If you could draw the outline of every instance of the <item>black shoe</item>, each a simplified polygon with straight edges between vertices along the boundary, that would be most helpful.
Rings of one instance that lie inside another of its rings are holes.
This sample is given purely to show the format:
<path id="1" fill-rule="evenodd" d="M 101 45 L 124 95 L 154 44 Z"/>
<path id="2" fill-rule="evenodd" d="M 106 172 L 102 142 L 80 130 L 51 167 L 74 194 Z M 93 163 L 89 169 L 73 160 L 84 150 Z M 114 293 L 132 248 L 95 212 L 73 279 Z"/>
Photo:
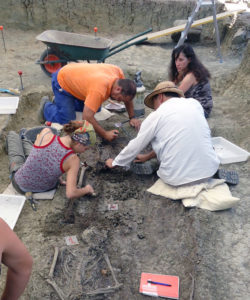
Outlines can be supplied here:
<path id="1" fill-rule="evenodd" d="M 239 177 L 236 171 L 228 171 L 224 169 L 218 169 L 218 170 L 214 176 L 216 178 L 220 179 L 224 179 L 227 184 L 233 185 L 237 185 L 239 182 Z"/>
<path id="2" fill-rule="evenodd" d="M 25 134 L 27 130 L 26 128 L 22 128 L 19 132 L 19 135 L 21 139 L 24 139 L 25 138 Z"/>

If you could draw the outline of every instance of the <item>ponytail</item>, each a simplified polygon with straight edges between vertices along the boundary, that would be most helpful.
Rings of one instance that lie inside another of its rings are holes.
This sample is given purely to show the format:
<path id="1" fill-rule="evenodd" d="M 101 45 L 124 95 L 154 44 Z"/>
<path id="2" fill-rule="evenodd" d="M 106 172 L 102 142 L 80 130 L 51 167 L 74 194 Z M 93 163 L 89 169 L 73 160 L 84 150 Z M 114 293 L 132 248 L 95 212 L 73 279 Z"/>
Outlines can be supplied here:
<path id="1" fill-rule="evenodd" d="M 80 121 L 70 121 L 67 125 L 66 123 L 63 127 L 63 131 L 68 134 L 70 134 L 74 132 L 79 128 L 83 126 L 84 122 L 84 120 Z"/>

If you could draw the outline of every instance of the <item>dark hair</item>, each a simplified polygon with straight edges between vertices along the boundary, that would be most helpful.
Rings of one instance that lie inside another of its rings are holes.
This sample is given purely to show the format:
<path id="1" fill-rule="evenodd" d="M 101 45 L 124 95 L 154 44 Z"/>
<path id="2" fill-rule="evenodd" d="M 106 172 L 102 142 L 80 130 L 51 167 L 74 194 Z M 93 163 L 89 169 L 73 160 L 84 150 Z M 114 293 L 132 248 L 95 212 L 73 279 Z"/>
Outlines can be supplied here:
<path id="1" fill-rule="evenodd" d="M 159 96 L 157 95 L 163 94 L 167 97 L 174 98 L 172 97 L 176 97 L 180 98 L 180 95 L 178 93 L 172 92 L 165 92 L 157 94 L 152 97 L 152 101 L 154 102 L 154 100 Z"/>
<path id="2" fill-rule="evenodd" d="M 118 85 L 122 88 L 122 92 L 121 90 L 122 95 L 126 96 L 130 96 L 131 98 L 132 99 L 133 99 L 136 93 L 136 85 L 134 81 L 129 79 L 119 79 L 118 81 Z"/>
<path id="3" fill-rule="evenodd" d="M 180 95 L 178 93 L 172 92 L 164 92 L 164 95 L 167 97 L 178 97 L 179 99 Z"/>
<path id="4" fill-rule="evenodd" d="M 71 134 L 72 133 L 79 128 L 83 126 L 83 124 L 84 120 L 82 121 L 69 121 L 69 123 L 68 124 L 64 124 L 63 129 L 64 132 L 68 134 Z"/>
<path id="5" fill-rule="evenodd" d="M 207 69 L 200 61 L 197 57 L 193 49 L 189 44 L 185 43 L 184 44 L 174 49 L 172 53 L 171 61 L 169 70 L 169 74 L 170 80 L 176 82 L 179 73 L 178 72 L 176 66 L 175 61 L 179 56 L 182 52 L 184 54 L 187 59 L 191 59 L 188 65 L 188 72 L 192 72 L 198 82 L 205 81 L 207 81 L 211 76 L 208 70 Z"/>

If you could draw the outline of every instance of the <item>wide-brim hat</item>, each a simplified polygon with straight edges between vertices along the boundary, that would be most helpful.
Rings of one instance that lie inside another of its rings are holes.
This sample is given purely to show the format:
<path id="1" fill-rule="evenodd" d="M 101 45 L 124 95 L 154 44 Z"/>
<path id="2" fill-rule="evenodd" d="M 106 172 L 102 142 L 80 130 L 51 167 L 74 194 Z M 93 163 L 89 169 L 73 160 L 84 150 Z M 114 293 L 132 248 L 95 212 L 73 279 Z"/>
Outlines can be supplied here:
<path id="1" fill-rule="evenodd" d="M 167 92 L 172 92 L 178 94 L 180 97 L 184 97 L 184 94 L 182 90 L 178 89 L 174 83 L 170 81 L 166 81 L 159 83 L 152 92 L 149 95 L 148 94 L 144 100 L 144 104 L 148 107 L 153 109 L 154 108 L 153 97 L 156 95 Z"/>

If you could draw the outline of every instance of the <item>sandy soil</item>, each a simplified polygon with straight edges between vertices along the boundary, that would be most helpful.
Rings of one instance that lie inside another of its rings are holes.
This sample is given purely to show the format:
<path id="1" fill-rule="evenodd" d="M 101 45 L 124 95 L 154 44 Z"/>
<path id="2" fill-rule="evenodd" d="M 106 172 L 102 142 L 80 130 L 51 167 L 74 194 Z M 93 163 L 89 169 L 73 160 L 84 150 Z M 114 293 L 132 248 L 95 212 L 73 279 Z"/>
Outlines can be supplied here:
<path id="1" fill-rule="evenodd" d="M 46 282 L 54 254 L 54 247 L 60 247 L 60 255 L 55 269 L 54 280 L 65 295 L 63 299 L 146 299 L 150 298 L 139 294 L 139 280 L 141 272 L 147 272 L 180 275 L 180 299 L 228 299 L 250 299 L 249 261 L 250 229 L 249 225 L 250 161 L 222 166 L 239 172 L 240 183 L 231 189 L 233 195 L 241 199 L 238 206 L 230 210 L 215 213 L 198 209 L 184 209 L 181 203 L 150 195 L 146 190 L 156 180 L 155 176 L 139 176 L 119 169 L 108 172 L 98 170 L 96 163 L 116 154 L 128 141 L 128 137 L 122 131 L 118 140 L 110 144 L 100 142 L 99 149 L 87 152 L 82 157 L 92 168 L 87 172 L 86 181 L 96 188 L 97 198 L 84 197 L 76 201 L 74 208 L 75 220 L 73 224 L 65 223 L 68 201 L 65 196 L 64 187 L 60 187 L 52 201 L 39 201 L 37 213 L 26 202 L 16 226 L 15 231 L 28 248 L 34 259 L 33 272 L 28 286 L 21 300 L 60 299 L 54 289 Z M 195 49 L 201 59 L 211 72 L 213 78 L 211 82 L 214 94 L 214 107 L 209 123 L 213 136 L 222 136 L 250 151 L 249 51 L 249 46 L 233 52 L 226 44 L 223 48 L 223 61 L 221 65 L 216 57 L 216 48 L 214 44 L 196 44 Z M 24 89 L 17 114 L 10 117 L 1 117 L 3 130 L 1 135 L 2 143 L 8 130 L 18 130 L 39 125 L 36 113 L 42 95 L 51 94 L 50 80 L 35 63 L 44 49 L 44 45 L 34 39 L 41 31 L 26 31 L 7 29 L 5 33 L 7 52 L 0 48 L 1 60 L 0 86 L 4 88 L 20 88 L 20 82 L 17 70 L 22 69 Z M 137 70 L 142 70 L 144 82 L 148 90 L 153 88 L 156 83 L 167 78 L 167 68 L 173 46 L 170 37 L 156 42 L 130 48 L 110 58 L 106 62 L 117 64 L 123 68 L 127 76 L 132 77 Z M 108 255 L 118 282 L 123 285 L 117 290 L 95 296 L 87 296 L 86 293 L 102 287 L 114 286 L 115 282 L 104 258 L 105 254 Z M 1 152 L 0 188 L 3 192 L 9 183 L 8 172 L 8 161 L 5 153 Z M 80 245 L 67 246 L 63 237 L 76 235 Z M 126 119 L 125 115 L 117 115 L 102 124 L 107 128 L 112 128 L 115 121 L 119 119 Z M 118 204 L 118 211 L 108 211 L 107 206 L 113 203 Z M 110 38 L 115 41 L 122 41 L 127 37 L 121 34 Z M 77 291 L 72 298 L 67 295 L 70 289 Z M 132 134 L 136 134 L 129 127 L 125 127 Z M 0 289 L 3 287 L 4 269 Z"/>

